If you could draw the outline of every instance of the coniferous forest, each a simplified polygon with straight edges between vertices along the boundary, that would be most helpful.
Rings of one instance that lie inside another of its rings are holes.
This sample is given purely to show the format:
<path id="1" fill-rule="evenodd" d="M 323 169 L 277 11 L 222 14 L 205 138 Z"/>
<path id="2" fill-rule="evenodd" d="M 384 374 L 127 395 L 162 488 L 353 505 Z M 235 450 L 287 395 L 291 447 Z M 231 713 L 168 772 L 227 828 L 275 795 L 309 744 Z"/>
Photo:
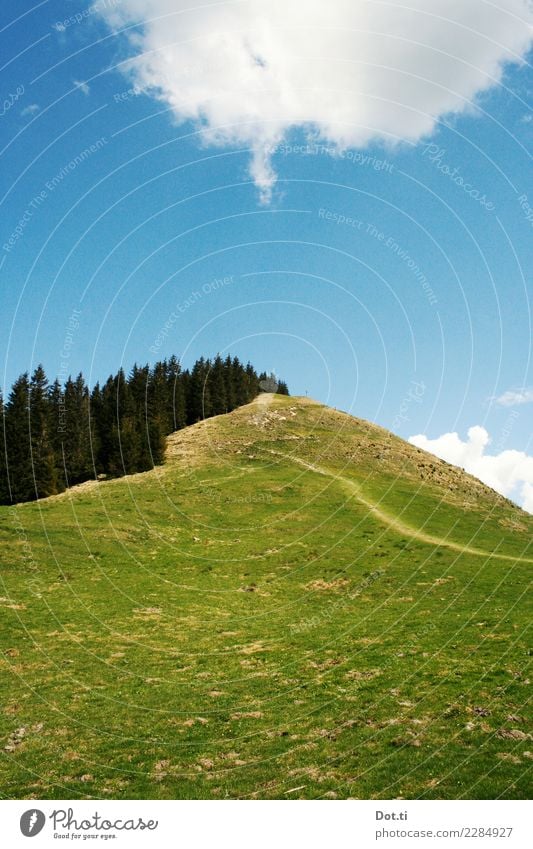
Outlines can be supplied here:
<path id="1" fill-rule="evenodd" d="M 190 370 L 183 370 L 176 356 L 150 367 L 134 365 L 128 377 L 122 368 L 102 385 L 98 383 L 90 390 L 81 372 L 75 379 L 69 377 L 63 385 L 57 380 L 50 384 L 41 365 L 30 376 L 26 372 L 15 381 L 5 403 L 0 393 L 0 445 L 0 503 L 9 504 L 33 500 L 62 492 L 68 487 L 96 477 L 116 477 L 148 470 L 163 462 L 166 436 L 172 432 L 209 417 L 228 412 L 251 401 L 263 390 L 288 394 L 287 384 L 263 373 L 258 374 L 249 362 L 245 367 L 237 357 L 216 357 L 212 360 L 200 358 Z"/>

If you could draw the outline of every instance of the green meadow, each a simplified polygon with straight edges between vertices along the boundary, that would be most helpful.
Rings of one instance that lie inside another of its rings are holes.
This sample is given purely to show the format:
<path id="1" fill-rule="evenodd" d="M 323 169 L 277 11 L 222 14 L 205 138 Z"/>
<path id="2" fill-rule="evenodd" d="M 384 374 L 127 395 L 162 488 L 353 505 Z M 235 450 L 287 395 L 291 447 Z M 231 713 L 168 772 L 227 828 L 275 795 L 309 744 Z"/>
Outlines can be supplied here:
<path id="1" fill-rule="evenodd" d="M 262 395 L 251 404 L 170 435 L 164 464 L 148 472 L 110 481 L 90 482 L 41 502 L 0 508 L 0 652 L 0 790 L 3 798 L 155 798 L 339 798 L 528 798 L 533 760 L 533 738 L 528 720 L 531 602 L 530 588 L 533 518 L 474 479 L 371 424 L 301 398 Z"/>

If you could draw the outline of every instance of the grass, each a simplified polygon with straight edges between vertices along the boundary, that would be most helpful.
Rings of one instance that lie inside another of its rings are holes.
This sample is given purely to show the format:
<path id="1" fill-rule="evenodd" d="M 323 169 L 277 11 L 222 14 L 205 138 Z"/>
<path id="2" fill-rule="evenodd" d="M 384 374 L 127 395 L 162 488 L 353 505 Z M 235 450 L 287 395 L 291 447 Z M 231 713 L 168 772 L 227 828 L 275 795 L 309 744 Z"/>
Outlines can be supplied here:
<path id="1" fill-rule="evenodd" d="M 531 567 L 533 519 L 468 476 L 371 425 L 302 399 L 274 396 L 171 436 L 166 465 L 143 475 L 83 487 L 38 503 L 0 509 L 1 619 L 0 791 L 7 798 L 527 798 L 533 747 L 527 723 L 530 602 L 526 601 Z M 428 544 L 425 536 L 438 537 L 441 544 Z"/>

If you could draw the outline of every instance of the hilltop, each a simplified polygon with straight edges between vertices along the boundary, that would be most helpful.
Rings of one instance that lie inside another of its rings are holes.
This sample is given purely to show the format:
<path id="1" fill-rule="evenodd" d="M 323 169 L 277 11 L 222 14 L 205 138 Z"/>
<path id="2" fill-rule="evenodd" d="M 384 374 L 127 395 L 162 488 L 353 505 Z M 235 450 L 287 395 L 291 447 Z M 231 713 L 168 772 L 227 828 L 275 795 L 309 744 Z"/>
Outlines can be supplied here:
<path id="1" fill-rule="evenodd" d="M 252 403 L 170 434 L 163 467 L 108 482 L 89 482 L 39 502 L 0 509 L 4 671 L 0 723 L 3 793 L 14 798 L 395 798 L 526 798 L 532 745 L 526 722 L 528 648 L 525 635 L 532 613 L 526 601 L 531 566 L 533 518 L 467 474 L 410 445 L 377 426 L 303 398 L 262 394 Z"/>

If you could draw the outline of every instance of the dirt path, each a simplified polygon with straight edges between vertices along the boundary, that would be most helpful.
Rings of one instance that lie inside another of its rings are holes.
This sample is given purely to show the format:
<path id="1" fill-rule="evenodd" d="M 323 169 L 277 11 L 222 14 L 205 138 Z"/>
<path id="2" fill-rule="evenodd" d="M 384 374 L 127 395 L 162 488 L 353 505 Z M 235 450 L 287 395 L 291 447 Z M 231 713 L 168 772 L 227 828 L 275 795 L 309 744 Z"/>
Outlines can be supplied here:
<path id="1" fill-rule="evenodd" d="M 394 515 L 389 513 L 363 494 L 359 485 L 353 481 L 324 467 L 313 464 L 296 457 L 276 451 L 270 449 L 270 453 L 282 457 L 287 460 L 317 473 L 333 479 L 341 484 L 357 501 L 365 506 L 377 519 L 402 535 L 438 547 L 445 547 L 455 551 L 484 557 L 488 559 L 496 559 L 514 562 L 520 561 L 533 564 L 533 558 L 526 558 L 519 555 L 515 556 L 495 553 L 458 543 L 423 532 L 405 523 Z"/>

